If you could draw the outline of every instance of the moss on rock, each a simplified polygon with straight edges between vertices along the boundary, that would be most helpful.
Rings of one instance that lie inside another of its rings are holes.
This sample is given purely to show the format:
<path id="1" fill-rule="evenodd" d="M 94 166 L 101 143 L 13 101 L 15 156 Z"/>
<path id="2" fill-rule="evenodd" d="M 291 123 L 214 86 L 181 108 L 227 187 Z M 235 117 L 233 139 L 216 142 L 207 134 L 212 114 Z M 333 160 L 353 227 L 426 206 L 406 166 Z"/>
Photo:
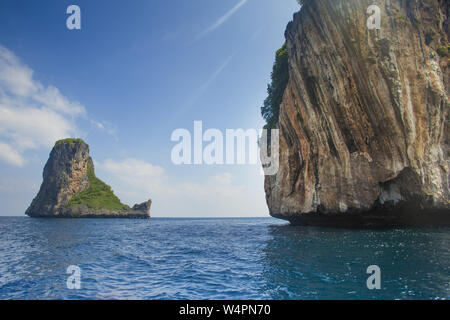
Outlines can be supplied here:
<path id="1" fill-rule="evenodd" d="M 94 170 L 92 166 L 89 166 L 87 173 L 89 181 L 90 187 L 87 189 L 81 192 L 70 200 L 67 204 L 67 206 L 72 206 L 85 205 L 91 209 L 125 210 L 131 209 L 128 205 L 122 204 L 119 198 L 115 195 L 110 186 L 105 183 L 95 176 Z"/>

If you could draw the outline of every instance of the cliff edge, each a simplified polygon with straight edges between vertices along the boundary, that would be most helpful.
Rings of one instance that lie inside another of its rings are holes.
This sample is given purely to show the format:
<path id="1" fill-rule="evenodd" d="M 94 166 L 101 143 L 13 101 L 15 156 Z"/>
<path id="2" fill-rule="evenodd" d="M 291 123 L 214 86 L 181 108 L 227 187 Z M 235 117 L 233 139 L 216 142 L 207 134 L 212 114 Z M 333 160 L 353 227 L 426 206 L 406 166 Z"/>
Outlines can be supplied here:
<path id="1" fill-rule="evenodd" d="M 95 176 L 93 161 L 89 155 L 89 147 L 82 139 L 66 139 L 57 141 L 44 168 L 42 184 L 38 193 L 25 213 L 31 217 L 92 218 L 150 218 L 151 200 L 131 208 L 121 203 L 109 186 Z"/>
<path id="2" fill-rule="evenodd" d="M 450 224 L 449 179 L 449 100 L 448 95 L 449 67 L 449 2 L 444 0 L 417 1 L 385 0 L 308 0 L 289 24 L 285 33 L 289 78 L 281 103 L 276 127 L 280 128 L 280 168 L 275 176 L 266 176 L 265 183 L 266 198 L 271 215 L 300 225 L 366 226 Z M 369 30 L 367 8 L 372 5 L 380 7 L 381 29 Z"/>

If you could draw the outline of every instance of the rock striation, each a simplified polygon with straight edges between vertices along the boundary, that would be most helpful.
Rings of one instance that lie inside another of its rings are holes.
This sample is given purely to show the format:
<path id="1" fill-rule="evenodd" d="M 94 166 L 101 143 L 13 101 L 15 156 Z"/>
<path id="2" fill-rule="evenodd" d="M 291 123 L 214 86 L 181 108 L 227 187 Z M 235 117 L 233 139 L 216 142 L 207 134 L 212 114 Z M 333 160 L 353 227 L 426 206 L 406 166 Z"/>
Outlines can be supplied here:
<path id="1" fill-rule="evenodd" d="M 386 0 L 308 0 L 289 24 L 285 33 L 288 54 L 289 80 L 281 102 L 278 124 L 280 131 L 280 167 L 276 175 L 265 177 L 265 190 L 271 216 L 288 220 L 295 225 L 368 226 L 450 224 L 449 179 L 449 49 L 449 1 L 441 0 L 418 1 Z M 366 11 L 371 4 L 380 7 L 381 28 L 371 30 L 366 26 L 369 15 Z"/>
<path id="2" fill-rule="evenodd" d="M 93 161 L 89 155 L 89 146 L 80 139 L 65 139 L 56 142 L 51 152 L 48 160 L 44 168 L 42 184 L 38 193 L 25 213 L 31 217 L 89 218 L 150 218 L 151 200 L 135 206 L 131 208 L 121 203 L 109 186 L 95 176 Z"/>

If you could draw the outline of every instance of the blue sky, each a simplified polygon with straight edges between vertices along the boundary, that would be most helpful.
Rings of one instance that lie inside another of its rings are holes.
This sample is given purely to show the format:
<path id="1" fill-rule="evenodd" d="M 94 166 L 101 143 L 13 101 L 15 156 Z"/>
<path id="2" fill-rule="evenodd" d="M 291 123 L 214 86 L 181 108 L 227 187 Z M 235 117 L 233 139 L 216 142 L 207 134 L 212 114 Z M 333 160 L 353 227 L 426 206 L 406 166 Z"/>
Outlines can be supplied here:
<path id="1" fill-rule="evenodd" d="M 276 50 L 283 44 L 285 27 L 299 7 L 295 0 L 209 0 L 175 1 L 149 0 L 119 1 L 46 1 L 2 0 L 0 4 L 0 185 L 1 215 L 23 215 L 42 182 L 42 170 L 54 141 L 67 136 L 82 137 L 90 146 L 98 176 L 113 187 L 114 191 L 125 203 L 132 204 L 153 198 L 152 216 L 159 217 L 268 216 L 259 166 L 252 165 L 200 166 L 175 166 L 171 161 L 171 150 L 175 144 L 170 139 L 171 133 L 179 127 L 193 131 L 193 120 L 201 120 L 205 129 L 261 128 L 264 124 L 259 109 L 265 97 Z M 81 8 L 82 30 L 67 30 L 66 25 L 66 7 L 75 3 Z"/>

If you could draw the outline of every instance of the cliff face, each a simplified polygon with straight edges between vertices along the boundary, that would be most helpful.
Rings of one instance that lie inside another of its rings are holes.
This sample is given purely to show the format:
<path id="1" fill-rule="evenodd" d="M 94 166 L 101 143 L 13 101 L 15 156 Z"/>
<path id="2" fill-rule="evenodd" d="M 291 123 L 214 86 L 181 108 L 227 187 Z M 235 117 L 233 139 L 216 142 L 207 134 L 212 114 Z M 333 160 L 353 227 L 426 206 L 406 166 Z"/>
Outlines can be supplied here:
<path id="1" fill-rule="evenodd" d="M 44 168 L 43 181 L 38 194 L 25 213 L 32 217 L 112 217 L 135 218 L 150 218 L 150 212 L 151 200 L 139 205 L 135 205 L 132 209 L 120 202 L 109 186 L 104 183 L 95 176 L 93 162 L 89 154 L 89 146 L 80 139 L 64 139 L 56 143 Z"/>
<path id="2" fill-rule="evenodd" d="M 289 67 L 289 80 L 281 106 L 278 126 L 280 130 L 280 168 L 276 176 L 266 176 L 265 187 L 267 201 L 271 215 L 301 224 L 339 224 L 339 217 L 346 217 L 350 223 L 366 216 L 385 223 L 391 217 L 397 223 L 409 223 L 412 215 L 419 219 L 438 213 L 442 222 L 450 218 L 449 189 L 449 128 L 448 124 L 449 102 L 448 96 L 449 58 L 444 55 L 448 49 L 449 19 L 449 2 L 436 0 L 423 1 L 413 0 L 309 0 L 288 26 L 286 32 Z M 367 9 L 373 3 L 381 9 L 381 30 L 368 30 L 366 23 L 368 18 Z M 395 220 L 406 213 L 406 219 Z"/>

